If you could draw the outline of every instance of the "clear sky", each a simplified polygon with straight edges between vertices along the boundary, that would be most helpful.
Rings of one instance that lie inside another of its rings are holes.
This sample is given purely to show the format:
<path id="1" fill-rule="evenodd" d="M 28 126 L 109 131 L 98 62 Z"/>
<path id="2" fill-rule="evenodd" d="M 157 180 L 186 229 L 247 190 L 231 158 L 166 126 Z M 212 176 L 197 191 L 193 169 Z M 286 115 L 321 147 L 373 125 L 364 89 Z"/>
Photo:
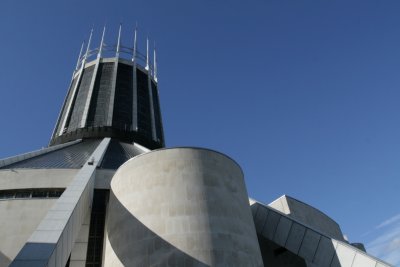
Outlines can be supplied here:
<path id="1" fill-rule="evenodd" d="M 0 4 L 0 124 L 0 158 L 34 150 L 47 145 L 68 87 L 82 41 L 88 39 L 90 28 L 94 25 L 94 43 L 98 45 L 103 25 L 107 25 L 106 38 L 109 44 L 115 42 L 119 22 L 123 24 L 123 45 L 132 45 L 134 25 L 138 21 L 140 48 L 144 48 L 146 35 L 156 42 L 159 66 L 159 87 L 167 146 L 201 146 L 221 151 L 236 160 L 243 167 L 249 195 L 267 204 L 285 193 L 319 208 L 337 221 L 351 242 L 363 242 L 374 255 L 400 266 L 400 13 L 400 1 L 356 0 L 317 1 L 277 0 L 236 0 L 82 1 L 36 1 L 2 0 Z"/>

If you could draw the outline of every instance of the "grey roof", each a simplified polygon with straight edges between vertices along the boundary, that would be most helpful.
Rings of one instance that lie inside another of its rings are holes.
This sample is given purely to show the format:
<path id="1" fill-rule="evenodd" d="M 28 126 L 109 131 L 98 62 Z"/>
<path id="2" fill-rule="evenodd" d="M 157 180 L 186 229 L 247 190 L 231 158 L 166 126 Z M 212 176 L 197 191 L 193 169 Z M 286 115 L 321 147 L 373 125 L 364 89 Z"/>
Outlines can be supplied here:
<path id="1" fill-rule="evenodd" d="M 124 163 L 131 158 L 140 154 L 144 152 L 143 151 L 139 149 L 132 144 L 120 142 L 116 140 L 111 140 L 111 141 L 102 162 L 100 166 L 100 168 L 107 169 L 117 169 Z"/>
<path id="2" fill-rule="evenodd" d="M 5 166 L 2 169 L 33 168 L 34 169 L 80 169 L 88 159 L 100 142 L 100 139 L 88 139 L 74 145 L 70 146 L 51 152 Z M 131 158 L 144 152 L 132 144 L 120 142 L 116 140 L 111 140 L 111 141 L 101 164 L 99 168 L 108 169 L 116 169 L 125 162 Z"/>
<path id="3" fill-rule="evenodd" d="M 74 145 L 70 146 L 51 152 L 35 157 L 28 159 L 9 165 L 3 167 L 3 169 L 30 168 L 40 169 L 41 168 L 53 168 L 57 169 L 68 168 L 77 169 L 81 168 L 83 164 L 87 161 L 89 157 L 93 152 L 101 140 L 87 140 Z"/>

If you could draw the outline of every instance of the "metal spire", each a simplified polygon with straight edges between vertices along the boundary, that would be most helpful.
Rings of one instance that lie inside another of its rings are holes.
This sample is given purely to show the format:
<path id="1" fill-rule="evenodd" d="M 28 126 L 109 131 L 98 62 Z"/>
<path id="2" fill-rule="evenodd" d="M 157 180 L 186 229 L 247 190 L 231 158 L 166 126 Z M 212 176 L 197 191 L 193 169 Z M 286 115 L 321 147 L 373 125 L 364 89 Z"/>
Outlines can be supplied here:
<path id="1" fill-rule="evenodd" d="M 149 70 L 149 41 L 148 36 L 146 42 L 147 47 L 146 54 L 146 65 L 145 69 L 148 70 Z"/>
<path id="2" fill-rule="evenodd" d="M 136 25 L 134 33 L 134 37 L 133 52 L 132 61 L 134 62 L 136 60 L 136 56 L 137 42 L 137 22 Z"/>
<path id="3" fill-rule="evenodd" d="M 119 27 L 118 38 L 116 51 L 116 55 L 117 59 L 119 57 L 120 49 L 120 44 L 121 34 L 121 30 L 122 24 L 120 23 Z"/>
<path id="4" fill-rule="evenodd" d="M 154 79 L 157 83 L 157 68 L 156 53 L 156 46 L 154 41 L 153 61 L 153 71 Z"/>
<path id="5" fill-rule="evenodd" d="M 101 57 L 104 43 L 104 37 L 106 28 L 104 25 L 102 36 L 100 45 L 98 53 L 97 58 L 100 58 Z"/>
<path id="6" fill-rule="evenodd" d="M 87 46 L 86 52 L 84 57 L 84 61 L 83 59 L 84 63 L 89 55 L 89 51 L 92 37 L 93 31 L 93 26 L 90 33 L 90 35 Z"/>
<path id="7" fill-rule="evenodd" d="M 83 40 L 81 47 L 77 62 L 75 70 L 78 70 L 79 65 L 83 50 L 84 44 L 85 43 Z"/>

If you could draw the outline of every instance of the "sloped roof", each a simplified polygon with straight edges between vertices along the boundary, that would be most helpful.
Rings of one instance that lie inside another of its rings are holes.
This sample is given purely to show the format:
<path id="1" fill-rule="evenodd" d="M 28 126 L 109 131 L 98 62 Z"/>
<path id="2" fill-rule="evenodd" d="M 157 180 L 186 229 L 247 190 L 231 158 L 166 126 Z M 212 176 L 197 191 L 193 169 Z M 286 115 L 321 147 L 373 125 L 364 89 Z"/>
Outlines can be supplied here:
<path id="1" fill-rule="evenodd" d="M 143 151 L 136 147 L 132 144 L 120 142 L 116 140 L 111 140 L 104 157 L 102 163 L 100 164 L 100 168 L 107 169 L 117 169 L 124 163 L 131 158 L 138 155 L 143 153 L 145 151 Z"/>
<path id="2" fill-rule="evenodd" d="M 100 139 L 88 139 L 76 144 L 54 151 L 5 166 L 0 169 L 16 169 L 21 168 L 44 169 L 80 169 L 88 159 L 100 142 Z M 117 140 L 111 140 L 108 148 L 102 162 L 99 167 L 105 169 L 116 169 L 126 161 L 135 156 L 144 152 L 132 144 L 121 142 Z"/>

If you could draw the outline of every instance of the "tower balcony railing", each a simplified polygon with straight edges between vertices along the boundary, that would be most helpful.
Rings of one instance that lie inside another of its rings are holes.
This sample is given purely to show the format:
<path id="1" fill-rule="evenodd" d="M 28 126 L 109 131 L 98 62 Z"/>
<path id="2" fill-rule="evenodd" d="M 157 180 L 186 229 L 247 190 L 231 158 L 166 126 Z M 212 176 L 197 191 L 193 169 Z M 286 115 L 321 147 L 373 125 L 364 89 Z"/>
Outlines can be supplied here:
<path id="1" fill-rule="evenodd" d="M 136 51 L 135 59 L 133 59 L 134 53 L 133 54 L 134 49 L 126 46 L 120 46 L 120 50 L 119 53 L 118 58 L 124 59 L 128 61 L 135 61 L 136 64 L 146 69 L 146 64 L 147 60 L 145 54 L 139 51 Z M 87 55 L 84 55 L 79 58 L 77 66 L 80 67 L 83 62 L 87 63 L 97 58 L 100 50 L 100 47 L 89 50 Z M 117 57 L 117 45 L 108 45 L 104 44 L 102 51 L 101 58 L 110 58 Z M 153 60 L 150 59 L 148 60 L 149 64 L 148 68 L 152 75 L 154 70 Z"/>
<path id="2" fill-rule="evenodd" d="M 132 64 L 136 64 L 141 67 L 148 71 L 151 76 L 153 76 L 154 80 L 157 81 L 157 71 L 156 50 L 154 45 L 153 50 L 153 59 L 150 59 L 149 52 L 149 38 L 146 39 L 146 53 L 141 53 L 137 48 L 137 29 L 135 29 L 134 34 L 134 41 L 132 46 L 126 46 L 121 43 L 121 30 L 122 26 L 120 24 L 118 34 L 117 43 L 112 45 L 105 43 L 104 38 L 106 29 L 104 26 L 103 30 L 100 45 L 95 48 L 91 48 L 91 42 L 93 33 L 93 29 L 91 30 L 85 53 L 83 53 L 84 43 L 83 41 L 81 48 L 74 73 L 78 72 L 80 69 L 85 67 L 85 64 L 96 59 L 105 58 L 115 58 L 127 60 L 132 62 Z"/>

